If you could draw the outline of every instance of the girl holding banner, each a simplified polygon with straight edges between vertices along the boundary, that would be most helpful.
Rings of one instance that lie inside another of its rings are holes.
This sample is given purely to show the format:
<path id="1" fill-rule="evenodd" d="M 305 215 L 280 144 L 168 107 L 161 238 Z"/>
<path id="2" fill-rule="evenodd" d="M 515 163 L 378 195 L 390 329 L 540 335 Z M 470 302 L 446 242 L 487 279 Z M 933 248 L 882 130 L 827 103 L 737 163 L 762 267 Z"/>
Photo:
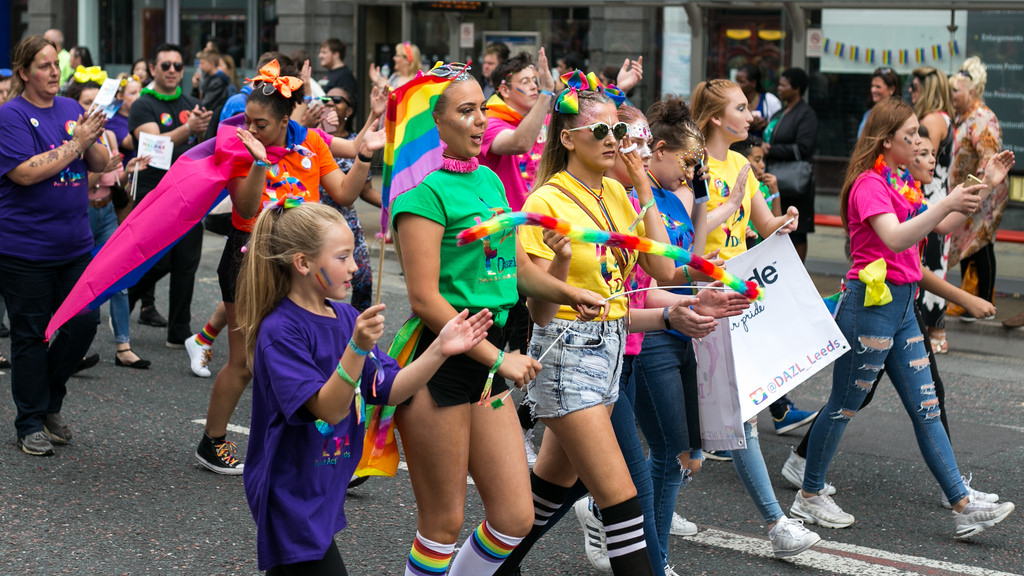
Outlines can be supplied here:
<path id="1" fill-rule="evenodd" d="M 398 335 L 407 337 L 406 347 L 395 358 L 421 356 L 445 324 L 465 307 L 474 312 L 487 308 L 494 314 L 494 324 L 486 339 L 462 355 L 450 357 L 424 387 L 394 413 L 417 502 L 417 533 L 406 566 L 405 575 L 426 576 L 449 573 L 453 576 L 486 576 L 494 573 L 534 524 L 529 472 L 514 405 L 506 399 L 506 379 L 521 387 L 536 377 L 542 364 L 515 351 L 506 354 L 497 347 L 508 312 L 522 294 L 564 303 L 589 319 L 601 313 L 603 303 L 600 295 L 559 282 L 530 262 L 513 231 L 493 235 L 480 244 L 457 246 L 456 235 L 467 228 L 509 210 L 504 188 L 495 173 L 477 162 L 487 121 L 485 101 L 479 84 L 469 75 L 467 65 L 454 64 L 435 67 L 430 75 L 451 80 L 434 102 L 431 121 L 445 147 L 442 168 L 429 173 L 420 184 L 394 200 L 392 221 L 414 315 Z M 453 553 L 464 519 L 467 473 L 472 474 L 486 511 L 486 519 L 478 525 L 453 561 Z"/>
<path id="2" fill-rule="evenodd" d="M 946 198 L 927 208 L 920 190 L 914 186 L 913 178 L 901 175 L 895 167 L 912 163 L 920 141 L 919 124 L 911 106 L 898 99 L 887 99 L 874 106 L 851 158 L 841 195 L 841 216 L 850 235 L 851 267 L 835 320 L 855 350 L 835 361 L 832 394 L 810 432 L 802 490 L 797 493 L 791 513 L 810 522 L 837 529 L 853 524 L 855 517 L 841 509 L 825 491 L 824 477 L 847 425 L 859 410 L 877 374 L 884 366 L 912 421 L 920 451 L 953 510 L 956 538 L 967 538 L 1005 519 L 1015 509 L 1012 502 L 994 503 L 970 499 L 940 417 L 939 403 L 929 370 L 929 360 L 913 308 L 921 273 L 919 244 L 929 232 L 946 233 L 978 208 L 983 185 L 954 188 Z"/>
<path id="3" fill-rule="evenodd" d="M 746 139 L 752 116 L 747 107 L 747 99 L 737 84 L 722 79 L 703 82 L 696 87 L 691 102 L 694 119 L 706 139 L 709 175 L 709 198 L 707 206 L 707 237 L 705 251 L 719 250 L 719 256 L 726 260 L 746 251 L 745 232 L 749 220 L 767 237 L 774 232 L 789 233 L 797 228 L 798 210 L 791 206 L 783 216 L 774 216 L 760 191 L 756 178 L 749 177 L 750 165 L 745 157 L 729 148 L 732 144 Z M 781 557 L 799 554 L 821 539 L 784 514 L 776 498 L 759 445 L 755 421 L 743 423 L 746 448 L 731 450 L 735 469 L 768 528 L 775 555 Z"/>

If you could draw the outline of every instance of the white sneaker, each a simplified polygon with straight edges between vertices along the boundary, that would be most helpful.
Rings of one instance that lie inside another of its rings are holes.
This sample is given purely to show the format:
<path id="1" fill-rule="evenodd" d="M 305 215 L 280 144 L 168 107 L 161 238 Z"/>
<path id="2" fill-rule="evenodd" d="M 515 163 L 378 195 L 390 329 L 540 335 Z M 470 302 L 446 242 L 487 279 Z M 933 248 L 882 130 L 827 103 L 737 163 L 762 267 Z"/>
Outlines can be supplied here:
<path id="1" fill-rule="evenodd" d="M 192 372 L 198 377 L 207 378 L 211 376 L 211 372 L 207 366 L 212 357 L 212 346 L 203 345 L 198 343 L 194 335 L 184 342 L 184 347 L 187 352 L 190 359 L 190 367 Z"/>
<path id="2" fill-rule="evenodd" d="M 682 517 L 677 513 L 673 512 L 670 530 L 670 534 L 674 536 L 684 536 L 682 537 L 694 536 L 698 534 L 698 528 L 696 524 Z"/>
<path id="3" fill-rule="evenodd" d="M 795 450 L 791 448 L 791 453 L 784 464 L 782 470 L 782 474 L 789 483 L 797 489 L 801 489 L 806 465 L 806 459 L 798 455 Z M 836 488 L 832 485 L 826 482 L 825 487 L 826 494 L 830 496 L 836 494 Z"/>
<path id="4" fill-rule="evenodd" d="M 593 511 L 593 500 L 589 496 L 579 499 L 574 505 L 574 511 L 584 533 L 584 543 L 587 559 L 595 569 L 605 572 L 611 572 L 611 566 L 607 551 L 603 524 L 596 516 Z"/>
<path id="5" fill-rule="evenodd" d="M 527 458 L 528 466 L 532 468 L 537 459 L 537 454 L 533 442 L 533 437 L 534 429 L 523 429 L 523 437 Z"/>
<path id="6" fill-rule="evenodd" d="M 956 534 L 956 538 L 967 538 L 995 525 L 1005 519 L 1016 508 L 1012 502 L 995 503 L 971 501 L 960 514 L 953 511 Z"/>
<path id="7" fill-rule="evenodd" d="M 804 498 L 801 491 L 797 491 L 794 503 L 791 509 L 791 514 L 803 520 L 809 524 L 816 524 L 829 528 L 845 528 L 855 523 L 855 517 L 843 511 L 823 489 L 819 494 L 810 498 Z"/>
<path id="8" fill-rule="evenodd" d="M 674 571 L 674 567 L 667 564 L 664 568 L 664 576 L 680 576 L 678 573 Z"/>
<path id="9" fill-rule="evenodd" d="M 972 481 L 973 475 L 969 477 L 960 476 L 967 491 L 970 502 L 977 502 L 994 503 L 999 501 L 999 494 L 981 492 L 971 487 L 970 482 Z M 947 509 L 952 509 L 952 505 L 948 501 L 944 495 L 940 498 L 943 507 Z"/>
<path id="10" fill-rule="evenodd" d="M 769 538 L 776 558 L 785 558 L 798 555 L 820 541 L 820 536 L 804 527 L 802 521 L 786 517 L 782 517 L 769 532 Z"/>

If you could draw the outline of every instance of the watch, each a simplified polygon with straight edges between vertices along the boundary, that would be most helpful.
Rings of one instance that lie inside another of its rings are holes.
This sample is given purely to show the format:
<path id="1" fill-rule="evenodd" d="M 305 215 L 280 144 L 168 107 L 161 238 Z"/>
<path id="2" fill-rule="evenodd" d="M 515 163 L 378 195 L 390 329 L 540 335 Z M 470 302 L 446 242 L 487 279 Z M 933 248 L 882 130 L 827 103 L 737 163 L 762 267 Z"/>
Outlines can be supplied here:
<path id="1" fill-rule="evenodd" d="M 663 314 L 662 316 L 666 330 L 673 330 L 670 323 L 669 312 L 669 307 L 665 306 L 663 309 Z"/>

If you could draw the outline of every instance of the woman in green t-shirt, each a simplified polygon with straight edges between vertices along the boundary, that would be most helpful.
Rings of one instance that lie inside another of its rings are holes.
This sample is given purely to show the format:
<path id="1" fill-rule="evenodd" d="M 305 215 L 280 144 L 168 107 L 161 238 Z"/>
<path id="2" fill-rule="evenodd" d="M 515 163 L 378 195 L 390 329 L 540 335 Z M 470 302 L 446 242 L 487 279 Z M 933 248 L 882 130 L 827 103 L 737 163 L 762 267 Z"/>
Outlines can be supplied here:
<path id="1" fill-rule="evenodd" d="M 486 520 L 472 533 L 451 566 L 450 575 L 491 575 L 531 528 L 534 521 L 528 470 L 516 412 L 511 402 L 493 407 L 487 396 L 503 397 L 507 378 L 522 388 L 543 368 L 539 362 L 516 352 L 506 354 L 497 347 L 509 309 L 518 301 L 519 293 L 567 304 L 589 319 L 603 311 L 600 295 L 559 282 L 532 264 L 520 247 L 514 230 L 494 235 L 481 242 L 458 247 L 456 234 L 490 217 L 509 211 L 503 186 L 495 173 L 477 163 L 487 119 L 482 90 L 461 65 L 435 67 L 433 74 L 454 77 L 436 103 L 433 115 L 446 148 L 443 168 L 428 175 L 419 186 L 395 199 L 392 219 L 414 319 L 421 327 L 416 355 L 426 348 L 443 326 L 463 308 L 492 310 L 495 322 L 488 338 L 465 354 L 448 359 L 424 388 L 396 411 L 396 421 L 401 437 L 418 508 L 417 532 L 405 574 L 442 573 L 449 563 L 463 523 L 467 473 L 472 474 L 486 511 Z"/>

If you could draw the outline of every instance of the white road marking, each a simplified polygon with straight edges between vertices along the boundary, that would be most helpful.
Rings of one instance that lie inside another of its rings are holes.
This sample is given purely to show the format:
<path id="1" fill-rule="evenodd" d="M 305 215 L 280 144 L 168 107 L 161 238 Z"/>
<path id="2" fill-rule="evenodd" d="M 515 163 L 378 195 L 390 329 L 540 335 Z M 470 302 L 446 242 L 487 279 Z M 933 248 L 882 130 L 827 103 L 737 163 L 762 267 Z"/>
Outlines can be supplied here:
<path id="1" fill-rule="evenodd" d="M 227 429 L 229 431 L 246 435 L 247 437 L 250 433 L 250 429 L 247 427 L 240 426 L 232 424 L 228 424 Z M 206 419 L 196 419 L 191 422 L 201 425 L 205 426 L 206 422 Z"/>
<path id="2" fill-rule="evenodd" d="M 938 570 L 942 573 L 953 573 L 971 576 L 1015 576 L 1010 573 L 995 571 L 983 568 L 900 554 L 838 542 L 822 540 L 811 549 L 786 561 L 802 566 L 833 573 L 854 575 L 869 574 L 877 576 L 918 575 Z M 684 540 L 707 546 L 727 549 L 765 558 L 774 558 L 768 539 L 742 535 L 713 528 L 700 530 L 697 536 L 684 538 Z"/>

